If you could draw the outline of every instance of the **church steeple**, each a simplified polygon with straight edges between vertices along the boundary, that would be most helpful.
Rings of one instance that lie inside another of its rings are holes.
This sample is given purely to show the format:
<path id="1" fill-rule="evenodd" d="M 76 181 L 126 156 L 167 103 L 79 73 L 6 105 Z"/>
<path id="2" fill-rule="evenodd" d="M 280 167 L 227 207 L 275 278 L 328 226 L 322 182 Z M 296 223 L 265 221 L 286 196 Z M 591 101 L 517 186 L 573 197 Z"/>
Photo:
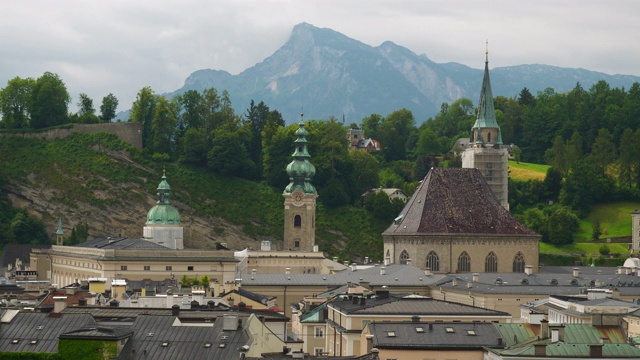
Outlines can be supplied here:
<path id="1" fill-rule="evenodd" d="M 297 189 L 301 189 L 305 194 L 316 194 L 316 188 L 311 184 L 311 180 L 315 173 L 315 167 L 309 160 L 311 157 L 308 152 L 306 136 L 310 133 L 305 129 L 302 119 L 303 114 L 301 114 L 301 120 L 299 123 L 299 128 L 295 133 L 297 137 L 295 141 L 295 150 L 292 156 L 293 160 L 288 165 L 286 169 L 290 179 L 290 184 L 284 189 L 284 194 L 290 194 Z"/>
<path id="2" fill-rule="evenodd" d="M 149 210 L 145 227 L 143 229 L 144 239 L 172 249 L 183 249 L 183 228 L 181 225 L 181 218 L 177 209 L 170 204 L 171 194 L 171 188 L 168 183 L 165 171 L 163 169 L 163 175 L 157 189 L 157 201 L 155 206 Z"/>
<path id="3" fill-rule="evenodd" d="M 485 65 L 483 82 L 481 90 L 480 97 L 478 104 L 478 110 L 477 117 L 472 129 L 472 136 L 471 143 L 478 145 L 489 144 L 490 146 L 497 145 L 502 145 L 501 131 L 496 119 L 491 86 L 490 81 L 488 63 L 488 49 L 485 53 Z"/>
<path id="4" fill-rule="evenodd" d="M 286 169 L 291 181 L 283 191 L 285 213 L 284 230 L 284 250 L 318 251 L 315 245 L 315 213 L 317 193 L 315 188 L 311 183 L 312 178 L 315 174 L 315 166 L 309 161 L 311 157 L 308 152 L 306 136 L 310 133 L 304 127 L 301 113 L 299 128 L 296 132 L 295 149 L 291 160 Z"/>

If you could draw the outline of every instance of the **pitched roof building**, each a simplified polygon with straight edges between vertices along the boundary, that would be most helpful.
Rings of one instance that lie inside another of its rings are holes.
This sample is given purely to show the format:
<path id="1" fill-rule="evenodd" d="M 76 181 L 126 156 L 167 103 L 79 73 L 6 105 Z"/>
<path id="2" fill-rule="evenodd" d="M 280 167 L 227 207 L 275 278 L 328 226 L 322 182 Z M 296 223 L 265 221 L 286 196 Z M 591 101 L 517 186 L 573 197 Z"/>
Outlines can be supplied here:
<path id="1" fill-rule="evenodd" d="M 541 237 L 512 216 L 498 201 L 478 169 L 432 168 L 392 225 L 383 233 L 385 261 L 389 263 L 407 263 L 439 273 L 462 272 L 524 272 L 526 265 L 531 265 L 533 269 L 538 269 L 538 244 Z"/>

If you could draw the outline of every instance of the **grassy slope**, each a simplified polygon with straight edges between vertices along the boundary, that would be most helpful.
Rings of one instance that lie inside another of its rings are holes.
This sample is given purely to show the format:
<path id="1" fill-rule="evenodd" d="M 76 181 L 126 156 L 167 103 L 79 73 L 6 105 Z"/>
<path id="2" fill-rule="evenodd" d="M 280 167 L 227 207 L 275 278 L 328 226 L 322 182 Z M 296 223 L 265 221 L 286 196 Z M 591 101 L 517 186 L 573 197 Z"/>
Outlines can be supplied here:
<path id="1" fill-rule="evenodd" d="M 34 139 L 12 138 L 0 138 L 0 164 L 3 174 L 15 182 L 29 182 L 36 178 L 40 184 L 56 189 L 56 196 L 48 201 L 55 201 L 73 207 L 76 201 L 84 201 L 93 205 L 117 211 L 120 197 L 131 196 L 130 187 L 143 185 L 149 194 L 154 194 L 158 175 L 164 167 L 170 175 L 174 198 L 188 205 L 196 215 L 206 215 L 219 217 L 242 227 L 243 231 L 258 240 L 265 238 L 281 240 L 283 232 L 283 200 L 280 189 L 275 189 L 260 183 L 217 175 L 201 169 L 175 164 L 160 164 L 151 162 L 143 158 L 138 150 L 132 149 L 110 136 L 103 135 L 77 134 L 67 139 L 48 142 Z M 319 205 L 317 213 L 317 241 L 321 250 L 345 259 L 350 259 L 356 254 L 378 260 L 382 253 L 382 240 L 380 234 L 388 225 L 375 221 L 363 208 L 347 207 L 328 210 Z M 104 152 L 122 151 L 130 154 L 134 164 L 114 160 Z M 111 199 L 96 198 L 93 190 L 108 190 L 114 195 Z"/>
<path id="2" fill-rule="evenodd" d="M 509 177 L 520 180 L 544 180 L 547 171 L 550 166 L 546 165 L 527 163 L 522 162 L 518 163 L 510 159 L 509 164 Z"/>
<path id="3" fill-rule="evenodd" d="M 574 236 L 575 241 L 587 241 L 591 239 L 593 225 L 596 220 L 600 220 L 600 226 L 602 233 L 601 238 L 615 237 L 630 236 L 632 232 L 631 213 L 640 207 L 640 203 L 634 202 L 618 202 L 614 203 L 610 203 L 594 205 L 591 212 L 587 218 L 580 221 L 580 229 Z"/>

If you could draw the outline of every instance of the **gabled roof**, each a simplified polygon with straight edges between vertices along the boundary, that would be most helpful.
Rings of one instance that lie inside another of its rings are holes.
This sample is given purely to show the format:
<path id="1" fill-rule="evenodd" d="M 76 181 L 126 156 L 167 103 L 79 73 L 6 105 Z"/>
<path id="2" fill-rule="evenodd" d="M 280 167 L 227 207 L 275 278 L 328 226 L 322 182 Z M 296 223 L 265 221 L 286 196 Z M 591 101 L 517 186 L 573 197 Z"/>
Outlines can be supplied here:
<path id="1" fill-rule="evenodd" d="M 45 352 L 50 353 L 58 351 L 58 336 L 63 333 L 75 330 L 87 326 L 97 326 L 92 316 L 88 314 L 67 314 L 63 315 L 59 314 L 35 313 L 19 313 L 7 324 L 3 323 L 0 327 L 0 352 Z"/>
<path id="2" fill-rule="evenodd" d="M 446 276 L 438 274 L 426 275 L 421 269 L 410 265 L 393 264 L 386 266 L 386 274 L 381 275 L 381 265 L 375 266 L 365 269 L 353 271 L 348 269 L 332 274 L 246 274 L 242 275 L 242 286 L 282 286 L 286 285 L 301 286 L 323 286 L 332 287 L 345 285 L 350 282 L 355 283 L 367 282 L 372 286 L 427 286 L 443 279 Z"/>
<path id="3" fill-rule="evenodd" d="M 513 216 L 502 206 L 493 193 L 478 169 L 463 168 L 432 168 L 393 224 L 382 235 L 454 234 L 513 235 L 538 236 L 535 232 L 528 228 Z"/>
<path id="4" fill-rule="evenodd" d="M 270 301 L 276 298 L 272 296 L 267 296 L 246 290 L 242 288 L 234 289 L 230 291 L 222 293 L 218 295 L 221 298 L 223 298 L 231 293 L 234 293 L 246 298 L 265 305 Z"/>
<path id="5" fill-rule="evenodd" d="M 350 299 L 341 301 L 334 301 L 327 306 L 336 309 L 346 314 L 359 315 L 409 315 L 436 316 L 453 315 L 463 317 L 467 316 L 500 317 L 512 317 L 509 313 L 461 304 L 437 300 L 430 298 L 415 298 L 397 297 L 392 295 L 388 298 L 370 299 L 366 299 L 364 304 L 356 303 Z"/>
<path id="6" fill-rule="evenodd" d="M 373 340 L 373 347 L 381 349 L 434 350 L 440 349 L 473 350 L 480 350 L 486 347 L 504 347 L 499 341 L 500 335 L 492 323 L 434 323 L 412 322 L 373 322 L 368 324 L 370 334 L 374 335 Z"/>

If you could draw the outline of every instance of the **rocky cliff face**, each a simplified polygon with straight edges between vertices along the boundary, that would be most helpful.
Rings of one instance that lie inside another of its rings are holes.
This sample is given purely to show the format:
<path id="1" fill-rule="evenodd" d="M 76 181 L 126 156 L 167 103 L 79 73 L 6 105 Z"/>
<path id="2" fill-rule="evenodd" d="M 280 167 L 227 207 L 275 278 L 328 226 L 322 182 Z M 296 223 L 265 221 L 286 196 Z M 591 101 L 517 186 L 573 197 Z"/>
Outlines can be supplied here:
<path id="1" fill-rule="evenodd" d="M 65 201 L 64 193 L 34 173 L 29 174 L 27 181 L 19 182 L 11 181 L 5 190 L 14 207 L 27 209 L 29 215 L 42 221 L 52 236 L 57 229 L 58 216 L 62 217 L 65 236 L 70 236 L 72 227 L 81 222 L 86 222 L 89 228 L 89 237 L 121 237 L 138 238 L 142 236 L 148 210 L 155 205 L 156 200 L 153 194 L 149 194 L 143 183 L 149 181 L 155 184 L 163 174 L 156 174 L 154 170 L 145 168 L 148 173 L 152 175 L 142 181 L 124 183 L 116 186 L 111 185 L 108 189 L 94 189 L 92 195 L 93 200 L 89 202 L 77 201 Z M 180 211 L 184 234 L 185 248 L 214 249 L 217 243 L 226 243 L 230 248 L 239 249 L 247 247 L 259 248 L 259 242 L 243 233 L 240 228 L 219 218 L 196 216 L 187 205 L 178 201 L 171 202 Z M 114 161 L 140 167 L 131 160 L 125 152 L 109 152 L 110 156 Z M 105 180 L 91 176 L 91 181 L 96 183 Z"/>

